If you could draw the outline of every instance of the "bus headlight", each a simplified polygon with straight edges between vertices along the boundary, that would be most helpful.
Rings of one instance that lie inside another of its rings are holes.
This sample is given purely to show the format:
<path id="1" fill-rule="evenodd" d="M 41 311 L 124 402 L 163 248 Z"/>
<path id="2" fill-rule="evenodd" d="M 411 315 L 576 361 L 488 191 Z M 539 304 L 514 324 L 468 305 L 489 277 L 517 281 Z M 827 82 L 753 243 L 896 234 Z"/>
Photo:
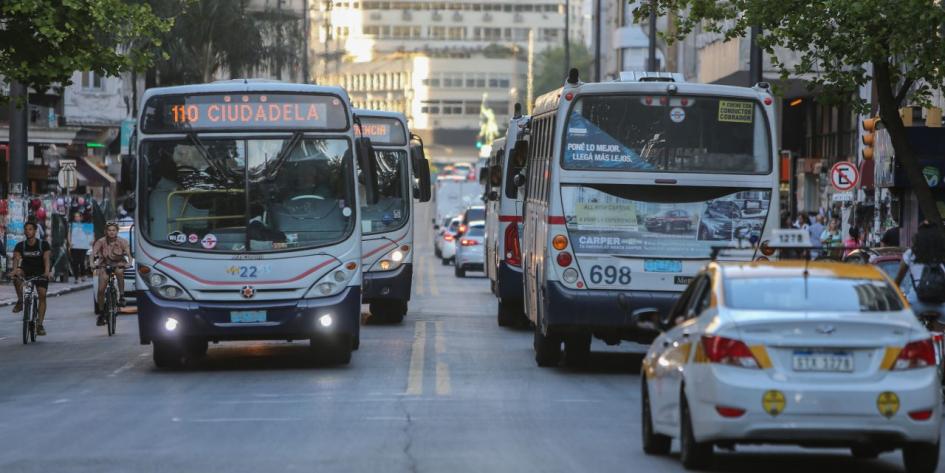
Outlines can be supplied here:
<path id="1" fill-rule="evenodd" d="M 402 246 L 395 248 L 387 253 L 374 264 L 369 271 L 388 271 L 397 269 L 407 260 L 411 247 L 408 245 L 402 245 Z"/>
<path id="2" fill-rule="evenodd" d="M 189 300 L 191 299 L 186 290 L 175 281 L 162 273 L 152 268 L 147 276 L 143 278 L 150 289 L 155 293 L 164 299 L 179 300 Z"/>
<path id="3" fill-rule="evenodd" d="M 321 277 L 305 294 L 304 298 L 325 297 L 332 296 L 340 293 L 346 288 L 348 284 L 357 273 L 357 263 L 349 262 L 330 271 Z"/>

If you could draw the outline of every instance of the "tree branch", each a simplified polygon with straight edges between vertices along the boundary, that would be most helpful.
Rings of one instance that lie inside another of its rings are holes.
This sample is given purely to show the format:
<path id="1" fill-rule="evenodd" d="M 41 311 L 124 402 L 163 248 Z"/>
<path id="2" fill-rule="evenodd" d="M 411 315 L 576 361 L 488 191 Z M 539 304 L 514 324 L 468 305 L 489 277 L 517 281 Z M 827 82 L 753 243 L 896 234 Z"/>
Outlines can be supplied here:
<path id="1" fill-rule="evenodd" d="M 901 107 L 902 104 L 908 92 L 914 84 L 915 80 L 907 77 L 904 81 L 899 91 L 895 97 L 895 102 L 897 107 Z"/>

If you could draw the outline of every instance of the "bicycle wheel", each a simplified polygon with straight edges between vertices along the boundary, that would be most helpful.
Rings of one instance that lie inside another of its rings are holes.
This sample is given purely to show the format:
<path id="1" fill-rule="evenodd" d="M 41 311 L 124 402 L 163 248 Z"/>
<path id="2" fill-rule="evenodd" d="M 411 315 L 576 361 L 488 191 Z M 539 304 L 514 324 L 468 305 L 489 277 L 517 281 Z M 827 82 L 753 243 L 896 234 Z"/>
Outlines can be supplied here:
<path id="1" fill-rule="evenodd" d="M 118 308 L 117 297 L 113 288 L 112 291 L 111 301 L 112 301 L 110 310 L 108 313 L 108 322 L 109 336 L 115 335 L 116 331 L 117 318 Z"/>
<path id="2" fill-rule="evenodd" d="M 23 344 L 28 344 L 30 337 L 30 325 L 31 321 L 30 319 L 31 309 L 29 299 L 23 302 L 25 302 L 22 314 L 22 330 Z"/>
<path id="3" fill-rule="evenodd" d="M 111 336 L 114 334 L 114 328 L 116 305 L 113 291 L 110 287 L 106 289 L 105 310 L 106 326 L 108 335 Z"/>
<path id="4" fill-rule="evenodd" d="M 31 320 L 29 325 L 30 333 L 30 338 L 31 342 L 36 343 L 38 320 L 38 297 L 34 294 L 30 306 L 31 304 L 30 316 Z"/>

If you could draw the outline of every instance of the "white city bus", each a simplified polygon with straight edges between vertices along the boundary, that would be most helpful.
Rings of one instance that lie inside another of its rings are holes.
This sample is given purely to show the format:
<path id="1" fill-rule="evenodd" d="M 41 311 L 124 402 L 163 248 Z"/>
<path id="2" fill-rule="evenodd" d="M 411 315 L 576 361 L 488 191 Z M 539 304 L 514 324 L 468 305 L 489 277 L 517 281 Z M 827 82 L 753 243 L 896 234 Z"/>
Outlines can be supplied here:
<path id="1" fill-rule="evenodd" d="M 150 89 L 144 95 L 138 123 L 135 252 L 140 292 L 138 300 L 140 342 L 153 345 L 154 361 L 158 367 L 176 367 L 188 358 L 205 354 L 209 343 L 228 340 L 308 340 L 315 360 L 325 363 L 348 363 L 359 342 L 362 267 L 360 199 L 375 201 L 375 178 L 367 177 L 363 198 L 359 196 L 356 163 L 369 176 L 376 175 L 370 140 L 355 138 L 349 97 L 342 88 L 263 81 L 237 80 L 198 85 Z"/>
<path id="2" fill-rule="evenodd" d="M 376 186 L 379 202 L 362 207 L 361 227 L 363 251 L 361 264 L 363 268 L 362 301 L 369 304 L 371 315 L 387 322 L 400 322 L 406 314 L 412 289 L 412 264 L 414 249 L 414 197 L 423 203 L 430 200 L 430 167 L 423 153 L 422 141 L 410 135 L 405 116 L 400 113 L 355 109 L 354 113 L 360 124 L 356 129 L 356 135 L 370 138 L 375 150 Z"/>
<path id="3" fill-rule="evenodd" d="M 563 88 L 537 98 L 531 121 L 527 180 L 518 179 L 526 187 L 524 253 L 526 314 L 536 327 L 534 345 L 539 366 L 552 366 L 560 362 L 562 343 L 568 358 L 580 362 L 589 352 L 592 335 L 614 345 L 624 339 L 649 344 L 654 334 L 634 330 L 633 313 L 642 310 L 667 311 L 698 270 L 708 262 L 713 247 L 761 246 L 778 221 L 778 181 L 773 99 L 765 83 L 753 88 L 687 83 L 677 74 L 624 73 L 619 81 L 604 83 L 581 83 L 574 69 Z M 756 256 L 755 249 L 729 253 L 734 260 L 749 260 Z"/>
<path id="4" fill-rule="evenodd" d="M 486 273 L 489 278 L 492 291 L 498 300 L 497 323 L 501 326 L 512 326 L 524 318 L 522 296 L 523 292 L 521 256 L 522 209 L 524 190 L 513 184 L 513 178 L 524 170 L 528 146 L 528 126 L 530 117 L 521 115 L 520 105 L 516 103 L 516 113 L 510 120 L 506 136 L 493 143 L 493 150 L 488 163 L 486 228 Z"/>

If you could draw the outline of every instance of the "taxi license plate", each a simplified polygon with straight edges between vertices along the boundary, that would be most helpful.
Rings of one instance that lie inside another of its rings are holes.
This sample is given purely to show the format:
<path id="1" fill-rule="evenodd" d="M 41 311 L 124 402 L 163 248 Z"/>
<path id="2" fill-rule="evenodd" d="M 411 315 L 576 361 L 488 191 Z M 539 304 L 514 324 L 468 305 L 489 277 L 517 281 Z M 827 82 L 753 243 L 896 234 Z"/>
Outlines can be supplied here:
<path id="1" fill-rule="evenodd" d="M 267 321 L 267 315 L 266 311 L 232 311 L 230 314 L 230 319 L 231 323 L 258 323 Z"/>
<path id="2" fill-rule="evenodd" d="M 793 357 L 793 370 L 801 372 L 852 372 L 854 369 L 854 360 L 852 354 L 844 351 L 832 352 L 795 351 Z"/>

